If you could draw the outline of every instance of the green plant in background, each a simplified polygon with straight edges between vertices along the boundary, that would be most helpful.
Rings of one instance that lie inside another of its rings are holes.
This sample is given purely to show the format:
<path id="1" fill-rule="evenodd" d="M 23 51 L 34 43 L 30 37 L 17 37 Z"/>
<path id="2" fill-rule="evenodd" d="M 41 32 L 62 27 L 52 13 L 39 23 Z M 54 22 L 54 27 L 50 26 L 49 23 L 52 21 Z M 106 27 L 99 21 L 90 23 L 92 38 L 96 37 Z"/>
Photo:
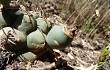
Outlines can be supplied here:
<path id="1" fill-rule="evenodd" d="M 109 64 L 110 66 L 110 49 L 109 45 L 105 45 L 101 50 L 101 54 L 98 61 L 98 68 L 100 68 L 104 66 L 107 67 L 104 65 L 108 65 Z M 108 61 L 108 64 L 107 63 Z"/>
<path id="2" fill-rule="evenodd" d="M 81 29 L 84 33 L 88 33 L 90 30 L 92 26 L 93 20 L 92 18 L 91 18 L 87 20 L 84 24 Z"/>

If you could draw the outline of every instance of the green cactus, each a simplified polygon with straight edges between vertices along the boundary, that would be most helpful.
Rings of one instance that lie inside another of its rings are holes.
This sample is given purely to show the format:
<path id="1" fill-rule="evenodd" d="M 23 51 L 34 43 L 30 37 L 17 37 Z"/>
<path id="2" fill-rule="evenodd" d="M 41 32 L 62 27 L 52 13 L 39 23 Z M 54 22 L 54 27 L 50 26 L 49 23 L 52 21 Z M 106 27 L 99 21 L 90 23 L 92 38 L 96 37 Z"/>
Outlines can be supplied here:
<path id="1" fill-rule="evenodd" d="M 35 60 L 37 57 L 38 56 L 33 53 L 29 51 L 25 50 L 21 50 L 20 52 L 18 51 L 16 52 L 17 58 L 19 61 L 25 62 L 30 61 L 30 62 Z"/>
<path id="2" fill-rule="evenodd" d="M 3 46 L 6 50 L 13 51 L 21 49 L 26 48 L 26 37 L 23 32 L 21 32 L 15 29 L 13 29 L 10 27 L 6 27 L 0 30 L 0 44 L 2 48 Z"/>
<path id="3" fill-rule="evenodd" d="M 0 3 L 5 7 L 9 7 L 9 5 L 11 1 L 12 0 L 0 0 Z"/>
<path id="4" fill-rule="evenodd" d="M 7 26 L 8 25 L 5 21 L 2 15 L 2 12 L 0 12 L 0 29 Z"/>
<path id="5" fill-rule="evenodd" d="M 45 38 L 47 36 L 38 29 L 37 30 L 31 33 L 27 36 L 27 47 L 33 52 L 38 52 L 44 49 L 45 47 Z"/>
<path id="6" fill-rule="evenodd" d="M 42 29 L 42 31 L 46 34 L 47 34 L 51 27 L 51 24 L 49 22 L 45 22 L 47 21 L 43 18 L 38 18 L 36 19 L 37 23 L 37 27 L 41 29 Z"/>
<path id="7" fill-rule="evenodd" d="M 14 23 L 12 27 L 13 27 L 21 31 L 27 35 L 31 32 L 35 30 L 37 28 L 37 24 L 33 17 L 25 14 L 22 14 L 18 16 L 15 23 Z"/>
<path id="8" fill-rule="evenodd" d="M 46 40 L 47 44 L 53 49 L 57 49 L 62 50 L 66 47 L 71 43 L 73 38 L 68 35 L 70 34 L 68 34 L 64 31 L 64 27 L 62 26 L 54 26 L 47 35 Z"/>

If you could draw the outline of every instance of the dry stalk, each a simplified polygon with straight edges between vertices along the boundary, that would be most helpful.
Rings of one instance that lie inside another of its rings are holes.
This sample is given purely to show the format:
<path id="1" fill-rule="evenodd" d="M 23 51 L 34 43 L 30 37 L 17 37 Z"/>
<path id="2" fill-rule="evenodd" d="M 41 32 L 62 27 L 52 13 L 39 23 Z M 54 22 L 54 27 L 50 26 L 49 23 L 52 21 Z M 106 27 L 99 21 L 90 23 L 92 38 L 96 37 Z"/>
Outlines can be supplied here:
<path id="1" fill-rule="evenodd" d="M 69 17 L 64 23 L 64 24 L 68 24 L 66 23 L 71 19 L 75 12 L 77 12 L 78 8 L 79 10 L 80 8 L 87 0 L 86 0 L 74 11 L 73 12 Z"/>
<path id="2" fill-rule="evenodd" d="M 109 12 L 108 10 L 102 18 L 97 24 L 86 37 L 84 40 L 85 42 L 86 40 L 93 32 L 101 23 L 102 21 L 106 16 Z"/>

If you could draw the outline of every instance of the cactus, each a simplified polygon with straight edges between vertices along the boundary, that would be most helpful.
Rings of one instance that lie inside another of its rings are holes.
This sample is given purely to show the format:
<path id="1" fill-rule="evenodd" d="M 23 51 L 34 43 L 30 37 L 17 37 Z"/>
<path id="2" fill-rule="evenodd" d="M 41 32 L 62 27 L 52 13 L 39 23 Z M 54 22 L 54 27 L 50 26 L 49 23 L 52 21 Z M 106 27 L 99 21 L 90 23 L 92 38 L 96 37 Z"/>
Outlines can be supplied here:
<path id="1" fill-rule="evenodd" d="M 72 41 L 73 38 L 72 37 L 70 34 L 71 33 L 67 31 L 66 28 L 65 28 L 62 26 L 54 26 L 47 35 L 46 40 L 47 44 L 53 49 L 57 49 L 62 50 L 68 46 Z"/>
<path id="2" fill-rule="evenodd" d="M 15 29 L 13 29 L 10 27 L 6 27 L 0 30 L 0 47 L 4 47 L 6 50 L 13 51 L 21 49 L 26 48 L 25 45 L 26 47 L 26 36 L 21 32 Z"/>
<path id="3" fill-rule="evenodd" d="M 18 16 L 15 23 L 14 22 L 13 27 L 21 31 L 27 35 L 31 32 L 35 30 L 37 28 L 37 24 L 33 17 L 25 14 L 22 14 Z"/>
<path id="4" fill-rule="evenodd" d="M 7 26 L 8 25 L 5 21 L 2 15 L 2 12 L 0 12 L 0 29 Z"/>
<path id="5" fill-rule="evenodd" d="M 38 56 L 33 53 L 29 51 L 25 50 L 21 50 L 20 52 L 18 51 L 16 52 L 17 58 L 19 61 L 25 62 L 30 61 L 34 61 L 37 57 Z"/>
<path id="6" fill-rule="evenodd" d="M 30 50 L 34 52 L 38 52 L 44 49 L 45 47 L 45 37 L 46 37 L 44 33 L 42 33 L 38 28 L 37 30 L 31 33 L 27 36 L 27 46 Z"/>
<path id="7" fill-rule="evenodd" d="M 3 8 L 1 12 L 0 13 L 0 28 L 1 26 L 0 35 L 0 48 L 2 47 L 9 51 L 15 52 L 17 54 L 17 58 L 21 61 L 33 61 L 46 51 L 49 49 L 57 49 L 62 50 L 68 46 L 71 42 L 73 38 L 70 31 L 66 30 L 68 29 L 62 26 L 53 26 L 52 30 L 51 27 L 52 27 L 51 23 L 44 18 L 40 17 L 40 15 L 36 12 L 30 11 L 26 11 L 24 12 L 19 10 L 19 6 L 12 5 L 11 7 L 10 2 L 12 0 L 0 0 L 0 3 L 3 4 Z M 46 47 L 49 46 L 48 48 Z"/>
<path id="8" fill-rule="evenodd" d="M 41 29 L 42 29 L 42 31 L 46 34 L 47 34 L 51 27 L 51 24 L 48 22 L 43 18 L 38 18 L 36 19 L 37 23 L 37 27 Z"/>

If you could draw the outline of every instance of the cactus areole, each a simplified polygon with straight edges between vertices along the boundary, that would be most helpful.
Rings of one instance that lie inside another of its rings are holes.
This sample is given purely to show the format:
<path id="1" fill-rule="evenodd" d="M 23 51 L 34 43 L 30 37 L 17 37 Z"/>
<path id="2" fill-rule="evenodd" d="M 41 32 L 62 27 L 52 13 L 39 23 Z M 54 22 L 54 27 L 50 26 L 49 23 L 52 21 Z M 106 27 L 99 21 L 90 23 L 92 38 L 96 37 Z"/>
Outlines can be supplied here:
<path id="1" fill-rule="evenodd" d="M 68 46 L 72 41 L 73 38 L 72 37 L 70 34 L 70 33 L 65 27 L 61 26 L 54 26 L 47 35 L 46 40 L 48 45 L 53 49 L 57 49 L 62 50 Z"/>

